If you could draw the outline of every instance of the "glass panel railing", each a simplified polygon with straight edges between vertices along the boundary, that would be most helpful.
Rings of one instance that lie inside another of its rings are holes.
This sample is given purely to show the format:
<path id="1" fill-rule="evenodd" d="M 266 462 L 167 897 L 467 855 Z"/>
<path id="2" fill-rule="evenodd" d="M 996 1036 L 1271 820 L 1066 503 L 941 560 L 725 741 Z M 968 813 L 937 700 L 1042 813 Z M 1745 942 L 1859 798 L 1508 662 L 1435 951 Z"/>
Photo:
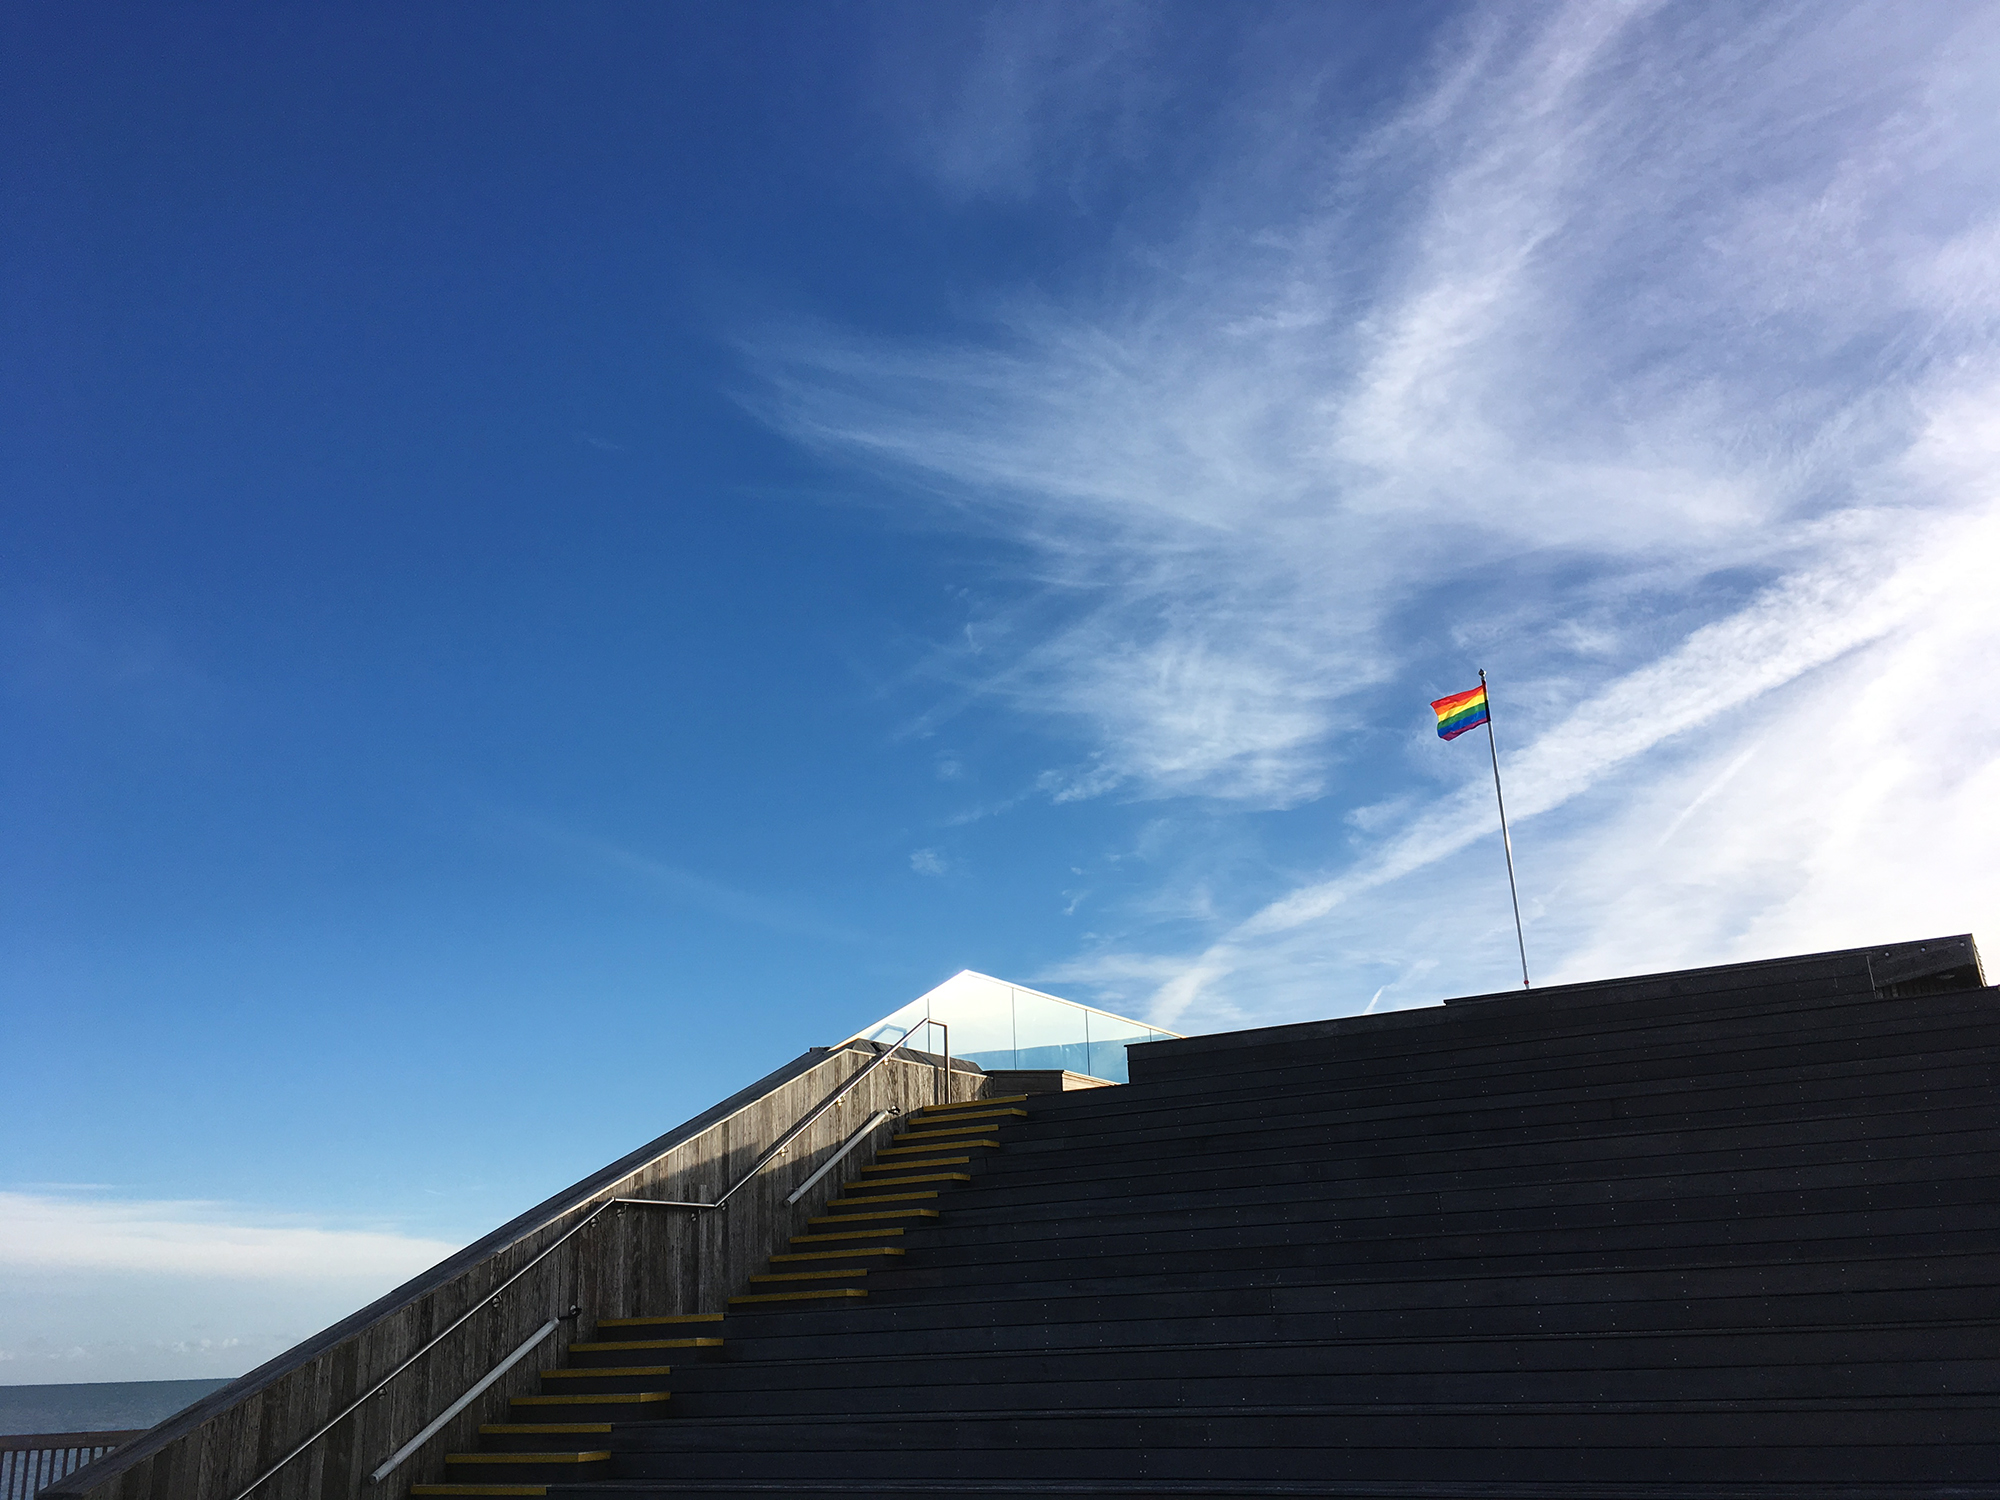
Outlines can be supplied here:
<path id="1" fill-rule="evenodd" d="M 892 1042 L 911 1026 L 928 1019 L 948 1025 L 950 1052 L 990 1071 L 1017 1069 L 1063 1069 L 1121 1083 L 1129 1079 L 1124 1048 L 1133 1043 L 1176 1035 L 1143 1023 L 1017 986 L 971 971 L 964 971 L 857 1035 L 868 1040 Z M 941 1051 L 946 1038 L 933 1028 L 911 1037 L 911 1045 L 925 1051 Z"/>
<path id="2" fill-rule="evenodd" d="M 948 1025 L 952 1054 L 979 1062 L 981 1067 L 1008 1067 L 1017 1044 L 1013 986 L 966 970 L 923 997 L 931 1017 Z M 990 1063 L 981 1060 L 990 1057 L 996 1060 Z M 933 1036 L 934 1045 L 943 1040 Z"/>
<path id="3" fill-rule="evenodd" d="M 1095 1076 L 1122 1083 L 1129 1081 L 1125 1047 L 1131 1043 L 1153 1040 L 1162 1035 L 1146 1025 L 1093 1010 L 1088 1015 L 1089 1050 L 1086 1067 L 1080 1070 Z"/>
<path id="4" fill-rule="evenodd" d="M 1030 991 L 1016 990 L 1014 1000 L 1016 1067 L 1023 1069 L 1065 1069 L 1081 1073 L 1089 1072 L 1089 1042 L 1086 1009 Z"/>

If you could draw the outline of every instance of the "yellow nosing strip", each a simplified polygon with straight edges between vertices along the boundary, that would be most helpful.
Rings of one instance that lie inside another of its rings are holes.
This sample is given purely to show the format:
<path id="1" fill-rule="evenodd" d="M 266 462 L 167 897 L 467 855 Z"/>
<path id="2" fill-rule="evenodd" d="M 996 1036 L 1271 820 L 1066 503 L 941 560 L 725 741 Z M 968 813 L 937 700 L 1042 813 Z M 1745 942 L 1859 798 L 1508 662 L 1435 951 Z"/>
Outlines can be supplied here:
<path id="1" fill-rule="evenodd" d="M 535 1453 L 506 1452 L 486 1453 L 446 1454 L 446 1464 L 565 1463 L 579 1464 L 608 1461 L 610 1457 L 609 1449 L 578 1452 Z"/>
<path id="2" fill-rule="evenodd" d="M 848 1189 L 859 1187 L 892 1186 L 912 1186 L 923 1183 L 936 1182 L 968 1182 L 972 1180 L 970 1174 L 954 1173 L 926 1173 L 917 1175 L 875 1179 L 856 1180 L 843 1185 Z"/>
<path id="3" fill-rule="evenodd" d="M 569 1434 L 610 1434 L 613 1429 L 612 1423 L 539 1424 L 484 1424 L 478 1429 L 482 1435 L 514 1435 L 523 1436 Z"/>
<path id="4" fill-rule="evenodd" d="M 666 1376 L 671 1374 L 672 1366 L 640 1366 L 636 1367 L 591 1367 L 544 1370 L 540 1372 L 542 1379 L 618 1377 L 623 1378 L 642 1376 Z"/>
<path id="5" fill-rule="evenodd" d="M 883 1173 L 888 1172 L 901 1172 L 927 1168 L 970 1164 L 969 1156 L 942 1156 L 919 1161 L 899 1162 L 884 1164 L 869 1163 L 862 1168 L 863 1172 Z"/>
<path id="6" fill-rule="evenodd" d="M 904 1209 L 879 1213 L 818 1216 L 809 1220 L 809 1224 L 844 1224 L 863 1220 L 901 1218 L 938 1218 L 940 1211 L 933 1209 Z"/>
<path id="7" fill-rule="evenodd" d="M 639 1327 L 666 1324 L 680 1324 L 714 1322 L 722 1322 L 725 1315 L 721 1313 L 701 1313 L 663 1316 L 608 1319 L 599 1320 L 596 1326 L 600 1328 L 617 1327 Z"/>
<path id="8" fill-rule="evenodd" d="M 598 1352 L 635 1351 L 699 1347 L 720 1345 L 723 1339 L 687 1339 L 655 1340 L 643 1341 L 579 1342 L 568 1345 L 570 1351 Z"/>
<path id="9" fill-rule="evenodd" d="M 663 1391 L 646 1392 L 597 1393 L 519 1396 L 510 1399 L 510 1406 L 540 1406 L 602 1404 L 642 1404 L 671 1400 L 671 1393 Z"/>
<path id="10" fill-rule="evenodd" d="M 865 1298 L 868 1294 L 865 1290 L 844 1288 L 793 1292 L 736 1296 L 729 1298 L 731 1305 L 743 1303 L 758 1303 L 839 1298 Z"/>
<path id="11" fill-rule="evenodd" d="M 977 1142 L 967 1142 L 955 1136 L 926 1142 L 922 1136 L 898 1137 L 898 1141 L 911 1141 L 919 1144 L 893 1146 L 887 1149 L 923 1154 L 931 1152 L 968 1150 L 981 1144 Z"/>
<path id="12" fill-rule="evenodd" d="M 817 1280 L 849 1280 L 867 1276 L 868 1267 L 834 1270 L 796 1271 L 752 1275 L 749 1279 L 751 1283 L 790 1282 Z"/>
<path id="13" fill-rule="evenodd" d="M 1028 1111 L 1016 1108 L 982 1108 L 977 1110 L 966 1109 L 948 1118 L 920 1115 L 913 1118 L 911 1124 L 929 1127 L 956 1126 L 959 1122 L 970 1119 L 1027 1118 Z"/>
<path id="14" fill-rule="evenodd" d="M 570 1344 L 570 1351 L 583 1350 L 588 1354 L 601 1354 L 607 1350 L 626 1350 L 636 1355 L 643 1348 L 699 1348 L 704 1344 L 720 1344 L 720 1338 L 619 1338 L 607 1344 Z"/>
<path id="15" fill-rule="evenodd" d="M 828 1206 L 833 1207 L 863 1206 L 878 1203 L 935 1199 L 941 1195 L 935 1189 L 917 1192 L 876 1194 L 855 1198 L 839 1198 L 831 1201 Z M 875 1217 L 871 1215 L 857 1215 L 854 1217 Z"/>
<path id="16" fill-rule="evenodd" d="M 942 1130 L 933 1136 L 912 1133 L 907 1136 L 898 1136 L 885 1148 L 894 1152 L 960 1152 L 971 1149 L 981 1143 L 974 1140 L 967 1140 L 955 1130 Z M 1000 1144 L 997 1140 L 991 1143 L 997 1151 Z"/>
<path id="17" fill-rule="evenodd" d="M 832 1234 L 823 1233 L 790 1236 L 790 1243 L 796 1245 L 818 1245 L 836 1241 L 873 1238 L 883 1236 L 901 1236 L 906 1232 L 901 1226 L 883 1226 L 844 1233 Z M 871 1215 L 856 1215 L 857 1218 L 878 1217 Z"/>
<path id="18" fill-rule="evenodd" d="M 1000 1149 L 1001 1142 L 994 1139 L 962 1139 L 953 1138 L 948 1141 L 940 1141 L 935 1144 L 884 1147 L 876 1155 L 883 1156 L 918 1154 L 940 1150 L 967 1150 L 977 1148 Z"/>
<path id="19" fill-rule="evenodd" d="M 900 1247 L 878 1246 L 850 1247 L 817 1251 L 772 1255 L 772 1263 L 784 1263 L 873 1256 L 904 1256 L 907 1252 Z M 795 1237 L 793 1242 L 798 1244 L 799 1238 Z"/>
<path id="20" fill-rule="evenodd" d="M 961 1111 L 993 1108 L 999 1106 L 1026 1102 L 1031 1096 L 1025 1094 L 1007 1096 L 997 1096 L 976 1100 L 943 1105 L 923 1106 L 917 1113 L 920 1117 Z"/>

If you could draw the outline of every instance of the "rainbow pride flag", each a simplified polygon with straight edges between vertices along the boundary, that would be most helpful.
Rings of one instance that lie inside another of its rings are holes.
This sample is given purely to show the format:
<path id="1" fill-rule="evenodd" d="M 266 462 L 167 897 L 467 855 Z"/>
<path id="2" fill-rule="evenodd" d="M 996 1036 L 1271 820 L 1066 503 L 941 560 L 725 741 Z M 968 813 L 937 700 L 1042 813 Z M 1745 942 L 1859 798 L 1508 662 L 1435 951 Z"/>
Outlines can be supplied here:
<path id="1" fill-rule="evenodd" d="M 1479 687 L 1432 701 L 1431 706 L 1437 716 L 1437 731 L 1440 738 L 1448 741 L 1489 721 L 1487 690 L 1483 682 Z"/>

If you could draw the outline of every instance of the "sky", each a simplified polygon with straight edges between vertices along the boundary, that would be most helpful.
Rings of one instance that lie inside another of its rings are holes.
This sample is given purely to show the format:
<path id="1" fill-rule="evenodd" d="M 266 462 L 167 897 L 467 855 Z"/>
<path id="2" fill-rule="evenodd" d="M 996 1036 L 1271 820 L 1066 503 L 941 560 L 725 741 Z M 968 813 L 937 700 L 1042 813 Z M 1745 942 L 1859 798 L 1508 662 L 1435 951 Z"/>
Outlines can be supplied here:
<path id="1" fill-rule="evenodd" d="M 235 1375 L 807 1048 L 836 1041 L 967 967 L 1190 1033 L 1397 1009 L 1520 983 L 1484 734 L 1439 742 L 1427 701 L 1490 679 L 1533 977 L 1566 981 L 1995 928 L 2000 788 L 2000 112 L 2000 6 L 1972 3 L 1195 3 L 817 4 L 11 5 L 0 28 L 0 1056 L 0 1384 Z"/>

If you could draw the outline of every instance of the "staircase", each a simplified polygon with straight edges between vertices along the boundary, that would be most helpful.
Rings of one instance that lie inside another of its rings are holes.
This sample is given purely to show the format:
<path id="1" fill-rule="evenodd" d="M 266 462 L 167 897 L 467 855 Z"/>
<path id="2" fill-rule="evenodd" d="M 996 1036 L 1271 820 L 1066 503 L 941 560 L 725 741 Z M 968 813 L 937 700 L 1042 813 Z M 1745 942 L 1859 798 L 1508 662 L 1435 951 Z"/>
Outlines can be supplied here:
<path id="1" fill-rule="evenodd" d="M 650 1368 L 603 1331 L 557 1379 L 593 1378 L 586 1359 L 640 1366 L 579 1390 L 659 1395 L 663 1420 L 635 1420 L 631 1407 L 577 1406 L 579 1452 L 531 1474 L 577 1496 L 1335 1495 L 1470 1500 L 1474 1497 L 1973 1497 L 2000 1500 L 2000 1018 L 1991 988 L 1884 998 L 1869 982 L 1763 967 L 1697 984 L 1613 985 L 1135 1048 L 1129 1086 L 924 1110 L 729 1308 L 719 1358 Z M 488 1438 L 548 1459 L 551 1442 L 515 1426 Z"/>
<path id="2" fill-rule="evenodd" d="M 806 1234 L 792 1237 L 793 1252 L 772 1256 L 770 1273 L 751 1277 L 753 1292 L 730 1298 L 730 1308 L 746 1313 L 785 1304 L 835 1303 L 867 1297 L 870 1274 L 896 1269 L 907 1254 L 903 1241 L 910 1232 L 935 1225 L 941 1212 L 933 1205 L 945 1191 L 972 1181 L 971 1167 L 1001 1146 L 995 1133 L 1007 1120 L 1027 1118 L 1027 1095 L 932 1107 L 913 1113 L 907 1127 L 830 1202 L 828 1214 L 811 1220 Z"/>
<path id="3" fill-rule="evenodd" d="M 689 1361 L 713 1360 L 722 1349 L 722 1312 L 600 1320 L 592 1340 L 568 1345 L 568 1365 L 540 1372 L 541 1394 L 512 1398 L 509 1423 L 481 1425 L 479 1451 L 446 1455 L 447 1482 L 412 1485 L 412 1496 L 542 1496 L 555 1487 L 610 1474 L 613 1425 L 658 1422 L 670 1415 L 673 1389 L 694 1377 Z M 938 1209 L 926 1206 L 950 1187 L 970 1181 L 969 1165 L 999 1144 L 991 1134 L 1007 1118 L 1025 1118 L 1025 1095 L 923 1109 L 829 1205 L 830 1214 L 811 1220 L 806 1234 L 791 1237 L 796 1250 L 771 1257 L 771 1273 L 751 1277 L 752 1292 L 729 1299 L 732 1309 L 777 1304 L 822 1304 L 866 1296 L 868 1272 L 906 1254 L 900 1243 L 908 1228 L 938 1220 Z"/>
<path id="4" fill-rule="evenodd" d="M 660 1420 L 667 1412 L 675 1366 L 667 1361 L 706 1357 L 722 1347 L 720 1313 L 605 1320 L 598 1323 L 593 1340 L 568 1345 L 568 1366 L 540 1372 L 540 1394 L 511 1398 L 509 1423 L 481 1425 L 479 1451 L 446 1455 L 447 1482 L 411 1486 L 411 1495 L 490 1496 L 542 1496 L 550 1485 L 606 1475 L 612 1458 L 607 1446 L 615 1424 Z"/>

